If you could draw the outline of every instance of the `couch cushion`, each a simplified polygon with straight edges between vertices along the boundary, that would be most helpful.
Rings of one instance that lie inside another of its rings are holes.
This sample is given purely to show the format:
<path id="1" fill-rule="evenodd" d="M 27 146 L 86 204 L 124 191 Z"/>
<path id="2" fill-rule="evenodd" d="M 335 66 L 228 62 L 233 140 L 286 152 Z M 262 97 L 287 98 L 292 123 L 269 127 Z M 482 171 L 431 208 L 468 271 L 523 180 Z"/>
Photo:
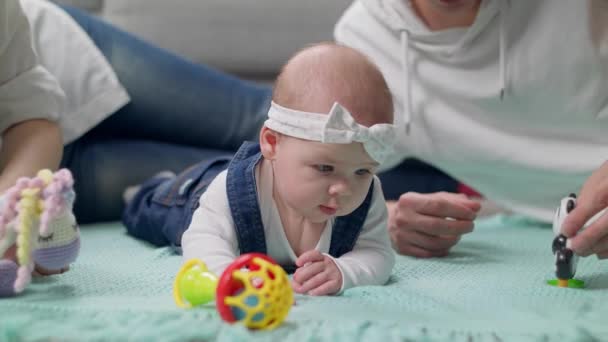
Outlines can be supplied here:
<path id="1" fill-rule="evenodd" d="M 229 71 L 241 74 L 252 75 L 275 73 L 291 54 L 310 43 L 333 39 L 333 25 L 352 0 L 309 0 L 305 1 L 263 0 L 248 1 L 238 0 L 105 0 L 101 14 L 109 21 L 160 46 L 177 52 L 197 62 L 202 62 Z"/>

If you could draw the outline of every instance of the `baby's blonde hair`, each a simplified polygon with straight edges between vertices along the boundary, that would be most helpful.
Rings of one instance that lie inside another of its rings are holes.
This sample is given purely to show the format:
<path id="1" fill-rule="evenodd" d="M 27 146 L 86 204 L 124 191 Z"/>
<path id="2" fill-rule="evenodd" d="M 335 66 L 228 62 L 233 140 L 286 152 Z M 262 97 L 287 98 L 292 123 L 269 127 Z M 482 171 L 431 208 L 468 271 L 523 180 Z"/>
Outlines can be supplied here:
<path id="1" fill-rule="evenodd" d="M 351 48 L 331 42 L 325 42 L 307 47 L 294 55 L 284 66 L 276 81 L 273 93 L 273 101 L 285 107 L 308 112 L 327 113 L 335 101 L 349 110 L 358 123 L 367 126 L 379 123 L 393 123 L 393 106 L 392 97 L 385 80 L 378 68 L 366 57 L 359 52 Z"/>

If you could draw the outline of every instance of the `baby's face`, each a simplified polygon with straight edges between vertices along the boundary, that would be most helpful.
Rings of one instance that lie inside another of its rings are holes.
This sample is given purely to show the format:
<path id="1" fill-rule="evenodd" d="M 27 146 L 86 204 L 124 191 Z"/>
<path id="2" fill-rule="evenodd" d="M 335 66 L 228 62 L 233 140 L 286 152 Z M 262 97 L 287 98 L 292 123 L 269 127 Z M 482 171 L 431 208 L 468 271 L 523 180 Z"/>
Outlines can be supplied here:
<path id="1" fill-rule="evenodd" d="M 277 154 L 274 162 L 275 194 L 280 196 L 280 200 L 298 213 L 313 222 L 318 223 L 324 222 L 331 217 L 347 215 L 356 209 L 363 201 L 368 191 L 378 165 L 367 153 L 361 143 L 341 144 L 329 144 L 304 140 L 283 136 L 277 146 Z"/>

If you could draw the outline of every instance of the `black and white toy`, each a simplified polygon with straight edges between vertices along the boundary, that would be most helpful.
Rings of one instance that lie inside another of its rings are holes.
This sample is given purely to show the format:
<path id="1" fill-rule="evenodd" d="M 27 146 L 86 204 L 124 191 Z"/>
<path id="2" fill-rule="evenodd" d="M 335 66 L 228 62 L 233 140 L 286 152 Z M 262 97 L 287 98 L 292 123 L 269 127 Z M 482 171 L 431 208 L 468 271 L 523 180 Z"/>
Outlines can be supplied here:
<path id="1" fill-rule="evenodd" d="M 567 287 L 580 288 L 584 287 L 584 282 L 580 280 L 574 279 L 577 268 L 577 264 L 579 258 L 570 247 L 568 239 L 561 231 L 562 226 L 567 216 L 576 206 L 577 198 L 575 194 L 572 194 L 562 199 L 559 206 L 556 211 L 553 222 L 553 230 L 555 237 L 552 243 L 552 251 L 555 256 L 555 275 L 557 280 L 549 281 L 549 284 L 561 287 Z M 582 229 L 584 229 L 596 220 L 603 214 L 605 210 L 603 210 L 588 221 Z"/>
<path id="2" fill-rule="evenodd" d="M 570 194 L 569 196 L 562 199 L 559 206 L 556 211 L 553 222 L 553 230 L 555 237 L 552 243 L 552 251 L 555 256 L 555 273 L 557 280 L 557 285 L 560 287 L 568 287 L 569 280 L 574 278 L 578 261 L 578 256 L 568 247 L 568 238 L 561 233 L 561 228 L 564 221 L 567 216 L 576 206 L 576 195 Z"/>

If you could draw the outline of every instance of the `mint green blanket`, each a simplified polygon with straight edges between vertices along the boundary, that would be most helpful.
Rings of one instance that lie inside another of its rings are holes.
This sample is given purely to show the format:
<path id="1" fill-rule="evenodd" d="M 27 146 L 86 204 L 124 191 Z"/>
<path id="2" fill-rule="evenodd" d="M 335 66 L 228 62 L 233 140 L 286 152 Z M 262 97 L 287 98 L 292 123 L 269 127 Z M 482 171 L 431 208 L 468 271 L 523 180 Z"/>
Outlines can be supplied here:
<path id="1" fill-rule="evenodd" d="M 557 288 L 546 285 L 545 281 L 552 277 L 551 229 L 522 219 L 497 217 L 478 222 L 475 232 L 466 236 L 448 258 L 427 260 L 399 257 L 391 280 L 387 286 L 354 288 L 340 296 L 318 298 L 298 296 L 285 324 L 271 332 L 252 332 L 240 326 L 223 324 L 212 305 L 190 310 L 177 309 L 172 300 L 171 291 L 173 278 L 181 263 L 181 258 L 172 254 L 168 248 L 155 249 L 126 235 L 119 224 L 86 226 L 82 230 L 82 253 L 69 273 L 38 280 L 19 297 L 0 300 L 0 341 L 47 340 L 76 341 L 93 340 L 190 341 L 194 340 L 249 341 L 286 340 L 309 341 L 323 340 L 338 341 L 372 340 L 473 341 L 517 341 L 608 340 L 608 265 L 592 257 L 580 260 L 577 276 L 586 282 L 587 288 L 582 290 Z"/>

